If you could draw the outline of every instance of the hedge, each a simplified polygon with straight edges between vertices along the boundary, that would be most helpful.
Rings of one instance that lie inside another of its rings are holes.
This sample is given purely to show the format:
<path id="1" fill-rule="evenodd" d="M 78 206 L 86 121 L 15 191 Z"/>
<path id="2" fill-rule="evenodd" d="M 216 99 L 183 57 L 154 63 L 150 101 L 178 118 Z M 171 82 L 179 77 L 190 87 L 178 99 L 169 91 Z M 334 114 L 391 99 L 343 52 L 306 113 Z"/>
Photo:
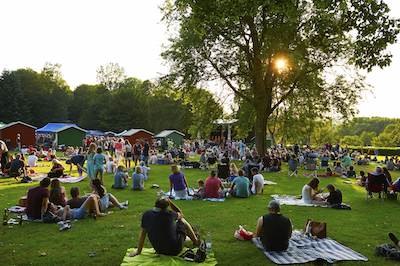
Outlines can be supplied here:
<path id="1" fill-rule="evenodd" d="M 375 155 L 374 151 L 378 151 L 378 155 L 383 156 L 392 156 L 399 155 L 400 157 L 400 147 L 374 147 L 370 146 L 366 147 L 356 146 L 348 146 L 349 149 L 356 150 L 360 152 L 369 154 L 370 155 Z"/>

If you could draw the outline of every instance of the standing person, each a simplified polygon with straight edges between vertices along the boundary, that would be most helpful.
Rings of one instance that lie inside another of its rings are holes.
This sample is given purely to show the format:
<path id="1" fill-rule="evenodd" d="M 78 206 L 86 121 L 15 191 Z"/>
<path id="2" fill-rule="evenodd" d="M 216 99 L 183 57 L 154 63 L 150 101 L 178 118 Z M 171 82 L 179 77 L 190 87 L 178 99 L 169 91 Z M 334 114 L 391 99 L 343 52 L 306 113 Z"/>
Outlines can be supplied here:
<path id="1" fill-rule="evenodd" d="M 292 225 L 290 220 L 286 217 L 280 214 L 280 206 L 278 202 L 273 200 L 268 203 L 268 210 L 269 214 L 264 215 L 259 218 L 257 224 L 256 231 L 253 237 L 259 237 L 264 247 L 268 251 L 283 251 L 288 249 L 289 245 L 289 239 L 291 238 L 292 230 Z"/>
<path id="2" fill-rule="evenodd" d="M 205 182 L 205 197 L 208 198 L 222 198 L 223 196 L 223 190 L 224 188 L 221 181 L 216 175 L 216 171 L 214 170 L 212 170 L 209 177 L 208 176 Z"/>
<path id="3" fill-rule="evenodd" d="M 97 147 L 95 143 L 90 143 L 87 153 L 87 174 L 91 182 L 92 181 L 95 179 L 95 173 L 94 158 Z"/>
<path id="4" fill-rule="evenodd" d="M 36 187 L 29 189 L 28 193 L 27 194 L 27 204 L 26 213 L 29 219 L 34 220 L 42 219 L 47 210 L 49 201 L 49 192 L 48 188 L 50 184 L 50 178 L 46 177 L 40 181 L 40 185 Z"/>
<path id="5" fill-rule="evenodd" d="M 131 167 L 132 153 L 132 146 L 128 140 L 125 140 L 125 150 L 124 154 L 125 158 L 125 166 L 128 171 L 129 171 Z"/>
<path id="6" fill-rule="evenodd" d="M 142 152 L 142 148 L 139 142 L 137 141 L 134 146 L 133 149 L 133 157 L 135 165 L 136 166 L 138 166 L 140 161 Z"/>
<path id="7" fill-rule="evenodd" d="M 124 146 L 123 144 L 123 140 L 121 137 L 114 145 L 115 152 L 116 156 L 116 164 L 119 165 L 120 163 L 121 158 L 123 155 L 123 150 Z"/>
<path id="8" fill-rule="evenodd" d="M 151 244 L 158 254 L 162 254 L 170 256 L 176 256 L 182 251 L 186 237 L 187 235 L 189 237 L 195 246 L 200 246 L 200 241 L 192 227 L 184 218 L 182 211 L 167 198 L 158 198 L 155 203 L 155 208 L 145 212 L 142 217 L 141 225 L 141 229 L 137 251 L 133 251 L 128 255 L 131 257 L 140 255 L 144 246 L 146 236 L 148 236 Z M 167 210 L 169 206 L 173 210 L 171 211 Z"/>
<path id="9" fill-rule="evenodd" d="M 22 147 L 21 136 L 19 132 L 16 137 L 17 151 L 20 152 L 21 152 Z"/>
<path id="10" fill-rule="evenodd" d="M 102 153 L 102 148 L 98 147 L 97 149 L 97 153 L 95 154 L 93 158 L 95 174 L 95 178 L 101 179 L 100 180 L 102 184 L 103 182 L 103 180 L 104 166 L 106 162 L 105 156 Z"/>
<path id="11" fill-rule="evenodd" d="M 0 161 L 2 174 L 4 172 L 6 165 L 7 164 L 9 159 L 8 150 L 7 146 L 4 141 L 0 140 Z"/>
<path id="12" fill-rule="evenodd" d="M 144 161 L 146 166 L 148 166 L 149 155 L 149 151 L 150 147 L 148 141 L 149 140 L 145 140 L 145 142 L 143 146 L 143 161 Z"/>
<path id="13" fill-rule="evenodd" d="M 170 183 L 170 195 L 172 195 L 172 189 L 174 189 L 175 195 L 175 197 L 182 198 L 184 198 L 188 196 L 188 191 L 187 193 L 188 186 L 186 178 L 183 174 L 183 173 L 179 171 L 179 167 L 176 165 L 172 165 L 171 168 L 172 173 L 169 177 Z"/>

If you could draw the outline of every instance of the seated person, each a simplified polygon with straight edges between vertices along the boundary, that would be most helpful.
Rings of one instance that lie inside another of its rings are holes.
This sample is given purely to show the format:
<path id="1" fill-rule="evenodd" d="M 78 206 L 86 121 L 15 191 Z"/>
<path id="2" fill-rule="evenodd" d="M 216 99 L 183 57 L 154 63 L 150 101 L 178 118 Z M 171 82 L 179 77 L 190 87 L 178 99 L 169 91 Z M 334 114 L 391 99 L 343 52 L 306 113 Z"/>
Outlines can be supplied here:
<path id="1" fill-rule="evenodd" d="M 395 192 L 400 192 L 400 178 L 399 178 L 394 182 L 392 183 L 392 187 Z"/>
<path id="2" fill-rule="evenodd" d="M 144 182 L 145 178 L 141 171 L 142 168 L 139 166 L 135 168 L 135 171 L 132 176 L 133 182 L 132 189 L 135 190 L 144 190 Z"/>
<path id="3" fill-rule="evenodd" d="M 341 161 L 342 166 L 346 169 L 352 165 L 352 160 L 350 156 L 346 153 L 342 158 Z"/>
<path id="4" fill-rule="evenodd" d="M 117 170 L 114 176 L 114 183 L 112 186 L 112 188 L 117 189 L 123 189 L 127 187 L 128 179 L 128 175 L 125 171 L 125 167 L 121 165 L 117 167 Z"/>
<path id="5" fill-rule="evenodd" d="M 278 202 L 274 200 L 269 202 L 268 207 L 269 214 L 263 216 L 259 218 L 257 224 L 256 231 L 253 237 L 259 237 L 264 247 L 268 251 L 283 251 L 288 249 L 289 245 L 289 239 L 291 238 L 292 230 L 292 225 L 290 220 L 286 217 L 280 214 L 280 206 Z"/>
<path id="6" fill-rule="evenodd" d="M 281 162 L 277 157 L 273 157 L 272 162 L 272 166 L 271 164 L 270 171 L 273 172 L 279 172 L 281 169 Z"/>
<path id="7" fill-rule="evenodd" d="M 304 203 L 311 204 L 316 204 L 320 203 L 324 200 L 318 193 L 318 188 L 319 182 L 320 182 L 318 178 L 313 178 L 309 183 L 303 186 L 302 193 L 302 199 Z"/>
<path id="8" fill-rule="evenodd" d="M 356 176 L 356 172 L 354 171 L 354 167 L 352 166 L 350 166 L 348 171 L 346 172 L 345 176 L 348 178 L 355 178 Z"/>
<path id="9" fill-rule="evenodd" d="M 122 210 L 127 209 L 128 201 L 126 201 L 122 203 L 119 202 L 117 198 L 110 193 L 107 193 L 106 188 L 102 185 L 101 180 L 96 178 L 92 181 L 91 186 L 93 190 L 92 194 L 96 195 L 99 203 L 100 211 L 102 212 L 106 212 L 106 211 L 109 207 L 113 206 L 117 207 Z"/>
<path id="10" fill-rule="evenodd" d="M 202 199 L 205 198 L 205 187 L 204 187 L 205 185 L 203 180 L 199 179 L 197 182 L 198 184 L 198 188 L 196 192 L 194 193 L 194 197 L 198 199 Z"/>
<path id="11" fill-rule="evenodd" d="M 106 172 L 109 173 L 114 173 L 115 171 L 116 165 L 114 161 L 114 158 L 111 156 L 109 156 L 107 161 L 106 164 Z"/>
<path id="12" fill-rule="evenodd" d="M 29 154 L 29 155 L 27 159 L 27 165 L 30 167 L 35 167 L 37 166 L 37 162 L 39 158 L 37 157 L 33 151 Z"/>
<path id="13" fill-rule="evenodd" d="M 52 181 L 51 179 L 50 190 L 50 194 L 49 201 L 54 204 L 57 205 L 64 207 L 66 206 L 67 199 L 64 187 L 60 185 L 60 181 L 57 179 L 53 179 Z"/>
<path id="14" fill-rule="evenodd" d="M 357 183 L 359 186 L 365 187 L 367 178 L 367 176 L 366 176 L 364 171 L 360 171 L 360 176 L 357 177 L 358 180 Z"/>
<path id="15" fill-rule="evenodd" d="M 22 175 L 26 176 L 27 175 L 24 161 L 21 159 L 21 155 L 19 154 L 17 154 L 14 160 L 11 161 L 10 166 L 9 172 L 9 176 L 12 177 L 16 178 L 21 176 Z"/>
<path id="16" fill-rule="evenodd" d="M 298 162 L 295 155 L 293 154 L 288 161 L 289 176 L 290 176 L 294 175 L 297 176 L 298 170 L 297 171 L 298 163 Z"/>
<path id="17" fill-rule="evenodd" d="M 244 174 L 243 170 L 239 170 L 238 173 L 239 176 L 235 178 L 232 182 L 230 193 L 232 196 L 240 198 L 248 198 L 250 195 L 250 191 L 249 186 L 250 188 L 250 182 L 248 178 L 244 176 Z"/>
<path id="18" fill-rule="evenodd" d="M 158 254 L 161 254 L 171 256 L 177 256 L 182 250 L 187 235 L 190 238 L 195 246 L 199 246 L 200 242 L 191 225 L 183 218 L 183 212 L 167 198 L 158 198 L 155 203 L 155 208 L 147 211 L 143 214 L 141 224 L 141 229 L 138 246 L 137 250 L 130 253 L 131 257 L 141 254 L 147 234 L 151 244 Z M 173 211 L 168 210 L 169 206 Z"/>
<path id="19" fill-rule="evenodd" d="M 180 172 L 179 167 L 176 165 L 172 165 L 171 168 L 172 173 L 169 177 L 170 185 L 170 192 L 172 195 L 172 189 L 174 189 L 175 195 L 176 197 L 180 198 L 184 198 L 188 196 L 188 184 L 186 178 L 183 174 L 184 173 Z"/>
<path id="20" fill-rule="evenodd" d="M 335 169 L 334 167 L 334 171 L 338 176 L 342 176 L 343 174 L 344 169 L 342 167 L 340 162 L 336 162 Z"/>
<path id="21" fill-rule="evenodd" d="M 78 173 L 81 178 L 83 171 L 86 171 L 84 167 L 85 160 L 86 160 L 84 155 L 80 154 L 78 154 L 73 156 L 68 160 L 65 163 L 70 165 L 70 170 L 69 172 L 71 176 L 72 174 L 72 168 L 74 164 L 77 167 Z"/>
<path id="22" fill-rule="evenodd" d="M 88 197 L 80 197 L 79 194 L 80 196 L 79 188 L 77 187 L 72 187 L 70 191 L 70 194 L 72 198 L 69 200 L 68 200 L 66 204 L 70 206 L 71 209 L 80 208 L 87 198 Z"/>
<path id="23" fill-rule="evenodd" d="M 263 194 L 264 182 L 264 178 L 262 174 L 260 173 L 258 168 L 252 168 L 251 170 L 253 177 L 251 192 L 251 193 L 255 195 L 259 194 Z"/>
<path id="24" fill-rule="evenodd" d="M 394 158 L 390 158 L 386 163 L 386 166 L 387 170 L 393 171 L 395 169 L 395 165 L 393 159 Z"/>
<path id="25" fill-rule="evenodd" d="M 326 199 L 326 203 L 331 206 L 337 206 L 341 204 L 342 204 L 342 194 L 340 190 L 336 189 L 334 185 L 330 184 L 329 184 L 325 187 L 327 188 L 329 192 L 329 196 Z"/>
<path id="26" fill-rule="evenodd" d="M 209 178 L 208 176 L 205 182 L 205 197 L 208 198 L 222 198 L 223 196 L 223 190 L 224 188 L 221 181 L 216 175 L 216 171 L 214 170 L 213 169 L 210 173 L 210 174 Z"/>
<path id="27" fill-rule="evenodd" d="M 321 163 L 321 167 L 328 167 L 329 165 L 329 159 L 330 159 L 328 154 L 324 153 L 320 158 Z"/>
<path id="28" fill-rule="evenodd" d="M 332 171 L 328 166 L 326 169 L 326 173 L 324 174 L 319 174 L 316 176 L 321 177 L 332 177 L 337 176 L 336 174 L 332 172 Z"/>
<path id="29" fill-rule="evenodd" d="M 62 211 L 58 213 L 58 216 L 64 220 L 64 221 L 69 219 L 72 220 L 77 220 L 84 219 L 87 215 L 92 213 L 97 217 L 101 217 L 106 216 L 106 214 L 101 212 L 99 208 L 99 204 L 98 199 L 95 195 L 90 195 L 90 196 L 86 198 L 86 199 L 79 208 L 72 208 L 68 205 L 65 206 Z"/>
<path id="30" fill-rule="evenodd" d="M 146 166 L 145 162 L 143 161 L 140 162 L 141 173 L 143 174 L 145 182 L 147 179 L 148 181 L 148 173 L 150 169 L 150 167 Z"/>
<path id="31" fill-rule="evenodd" d="M 230 175 L 228 179 L 228 182 L 232 182 L 234 178 L 238 176 L 238 169 L 235 163 L 230 163 L 230 170 L 229 168 L 230 173 L 229 173 Z"/>
<path id="32" fill-rule="evenodd" d="M 27 204 L 26 213 L 29 219 L 34 220 L 42 219 L 44 214 L 46 213 L 49 203 L 49 192 L 48 188 L 50 184 L 50 180 L 49 178 L 45 178 L 40 181 L 40 185 L 36 187 L 32 188 L 29 189 L 27 195 Z"/>
<path id="33" fill-rule="evenodd" d="M 61 163 L 58 159 L 52 159 L 52 167 L 49 173 L 48 172 L 48 177 L 51 178 L 56 178 L 63 177 L 64 175 L 64 168 Z"/>

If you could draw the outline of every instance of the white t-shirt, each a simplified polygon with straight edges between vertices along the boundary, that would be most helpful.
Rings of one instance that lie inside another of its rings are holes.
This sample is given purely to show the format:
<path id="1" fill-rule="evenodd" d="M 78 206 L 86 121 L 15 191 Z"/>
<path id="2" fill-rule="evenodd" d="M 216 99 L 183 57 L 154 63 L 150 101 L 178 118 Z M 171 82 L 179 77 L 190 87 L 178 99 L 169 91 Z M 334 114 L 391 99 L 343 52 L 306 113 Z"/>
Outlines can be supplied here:
<path id="1" fill-rule="evenodd" d="M 115 161 L 107 161 L 106 166 L 106 171 L 107 173 L 111 173 L 113 172 L 114 162 Z"/>
<path id="2" fill-rule="evenodd" d="M 254 195 L 256 192 L 256 183 L 257 183 L 259 187 L 263 187 L 264 185 L 264 178 L 262 174 L 257 174 L 253 176 L 253 182 L 251 190 Z"/>
<path id="3" fill-rule="evenodd" d="M 38 159 L 39 158 L 35 155 L 29 155 L 27 161 L 28 166 L 31 167 L 35 167 L 37 163 Z"/>
<path id="4" fill-rule="evenodd" d="M 312 202 L 312 188 L 307 184 L 303 186 L 302 191 L 302 199 L 304 203 L 311 204 Z"/>

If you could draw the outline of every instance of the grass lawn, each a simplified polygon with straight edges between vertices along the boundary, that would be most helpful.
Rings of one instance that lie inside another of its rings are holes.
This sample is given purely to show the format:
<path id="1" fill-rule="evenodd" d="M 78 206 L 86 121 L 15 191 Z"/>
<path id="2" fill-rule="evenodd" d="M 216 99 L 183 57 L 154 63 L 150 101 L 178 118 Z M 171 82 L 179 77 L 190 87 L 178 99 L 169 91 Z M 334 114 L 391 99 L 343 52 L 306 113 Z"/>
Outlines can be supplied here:
<path id="1" fill-rule="evenodd" d="M 89 219 L 73 222 L 72 230 L 59 233 L 57 224 L 25 223 L 21 226 L 0 226 L 0 265 L 119 265 L 127 249 L 137 245 L 141 215 L 144 211 L 153 207 L 157 191 L 149 187 L 155 182 L 164 190 L 168 190 L 169 166 L 151 166 L 150 178 L 145 185 L 147 190 L 140 192 L 127 190 L 121 191 L 111 189 L 112 175 L 105 175 L 106 188 L 121 200 L 129 200 L 129 209 L 122 211 L 116 209 L 108 216 L 95 220 Z M 375 256 L 374 251 L 375 246 L 389 241 L 387 233 L 391 231 L 400 234 L 400 207 L 399 202 L 378 199 L 366 200 L 366 194 L 363 188 L 343 183 L 343 178 L 321 178 L 322 186 L 332 182 L 343 192 L 345 202 L 351 204 L 353 210 L 346 211 L 322 208 L 283 206 L 281 212 L 290 218 L 296 229 L 301 229 L 308 218 L 327 222 L 328 236 L 368 257 L 370 262 L 364 263 L 345 262 L 340 264 L 349 265 L 359 264 L 370 265 L 395 265 L 395 263 Z M 300 194 L 301 188 L 310 178 L 304 177 L 302 171 L 298 177 L 288 177 L 286 167 L 281 173 L 263 173 L 266 179 L 278 182 L 277 186 L 267 186 L 263 196 L 254 196 L 248 199 L 229 199 L 221 203 L 197 201 L 177 201 L 189 222 L 199 227 L 201 233 L 211 232 L 214 252 L 220 265 L 268 265 L 273 264 L 249 242 L 236 241 L 232 235 L 240 224 L 253 231 L 257 218 L 266 213 L 266 206 L 271 194 Z M 0 179 L 0 208 L 5 208 L 16 204 L 20 196 L 24 195 L 28 188 L 37 184 L 20 184 L 11 179 Z M 184 172 L 191 186 L 195 186 L 199 178 L 205 179 L 207 172 L 187 168 Z M 89 192 L 88 180 L 75 184 L 81 188 L 81 193 Z M 356 171 L 373 169 L 376 165 L 365 167 L 356 167 Z M 36 170 L 43 173 L 49 169 L 48 163 L 44 167 L 40 167 Z M 95 252 L 97 256 L 89 257 L 90 252 Z M 392 172 L 393 178 L 397 177 L 398 173 Z M 72 185 L 65 185 L 68 192 Z M 40 256 L 44 251 L 47 256 Z M 146 246 L 151 246 L 147 240 Z"/>

